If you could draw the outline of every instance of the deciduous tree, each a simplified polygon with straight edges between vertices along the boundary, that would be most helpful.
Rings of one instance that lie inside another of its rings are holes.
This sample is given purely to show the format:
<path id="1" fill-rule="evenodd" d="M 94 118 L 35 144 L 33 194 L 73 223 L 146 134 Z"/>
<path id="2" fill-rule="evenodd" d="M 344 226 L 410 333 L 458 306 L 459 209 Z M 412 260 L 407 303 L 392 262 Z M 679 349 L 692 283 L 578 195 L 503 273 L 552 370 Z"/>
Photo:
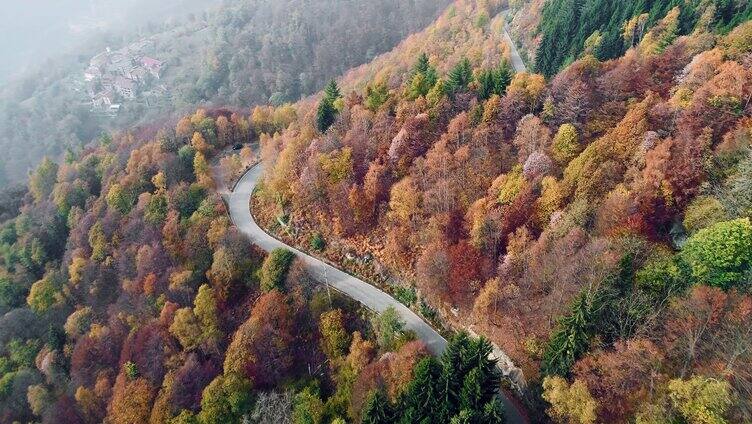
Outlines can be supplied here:
<path id="1" fill-rule="evenodd" d="M 575 380 L 571 385 L 561 377 L 555 376 L 551 377 L 546 377 L 543 382 L 543 398 L 552 406 L 547 411 L 550 417 L 558 422 L 574 424 L 591 424 L 595 423 L 597 417 L 596 413 L 598 405 L 589 393 L 587 385 L 579 380 Z"/>

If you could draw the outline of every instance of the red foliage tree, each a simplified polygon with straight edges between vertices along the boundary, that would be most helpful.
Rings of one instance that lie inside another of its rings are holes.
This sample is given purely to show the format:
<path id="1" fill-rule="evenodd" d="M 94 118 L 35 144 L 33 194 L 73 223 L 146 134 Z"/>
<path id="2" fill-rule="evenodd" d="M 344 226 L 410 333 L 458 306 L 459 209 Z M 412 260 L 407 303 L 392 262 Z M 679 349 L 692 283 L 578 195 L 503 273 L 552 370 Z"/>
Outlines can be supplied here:
<path id="1" fill-rule="evenodd" d="M 178 412 L 183 409 L 195 410 L 200 403 L 203 389 L 221 372 L 221 366 L 210 358 L 206 359 L 201 359 L 196 353 L 190 353 L 184 363 L 173 373 L 173 383 L 169 399 L 169 404 L 174 412 Z"/>
<path id="2" fill-rule="evenodd" d="M 482 280 L 482 256 L 478 250 L 465 240 L 448 247 L 448 255 L 451 266 L 449 271 L 448 290 L 450 297 L 455 303 L 463 305 L 471 299 L 473 294 L 476 294 L 480 288 Z"/>

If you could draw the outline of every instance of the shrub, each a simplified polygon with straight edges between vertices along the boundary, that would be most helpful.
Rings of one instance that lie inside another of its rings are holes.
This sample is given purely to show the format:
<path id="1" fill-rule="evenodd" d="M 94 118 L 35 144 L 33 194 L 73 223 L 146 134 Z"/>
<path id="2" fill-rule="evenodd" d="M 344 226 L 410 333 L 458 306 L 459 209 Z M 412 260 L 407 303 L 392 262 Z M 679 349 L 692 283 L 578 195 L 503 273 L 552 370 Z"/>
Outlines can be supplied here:
<path id="1" fill-rule="evenodd" d="M 284 287 L 284 282 L 291 264 L 295 256 L 293 252 L 283 248 L 278 248 L 273 250 L 265 260 L 261 269 L 260 282 L 262 290 L 266 292 L 276 289 L 282 291 Z"/>
<path id="2" fill-rule="evenodd" d="M 744 279 L 749 279 L 750 264 L 752 260 L 752 225 L 749 218 L 744 218 L 731 221 L 721 222 L 699 231 L 688 240 L 681 253 L 681 258 L 688 267 L 690 279 L 694 282 L 706 284 L 724 289 L 728 289 L 740 284 Z"/>
<path id="3" fill-rule="evenodd" d="M 138 377 L 139 373 L 137 366 L 134 362 L 130 361 L 129 361 L 124 364 L 124 372 L 128 379 L 132 380 Z"/>
<path id="4" fill-rule="evenodd" d="M 429 305 L 423 301 L 421 301 L 420 304 L 420 312 L 422 316 L 431 321 L 435 321 L 437 319 L 438 315 L 435 309 L 434 309 Z"/>
<path id="5" fill-rule="evenodd" d="M 414 287 L 408 287 L 410 288 L 403 287 L 394 287 L 394 295 L 395 299 L 409 307 L 413 305 L 417 300 L 417 295 Z"/>
<path id="6" fill-rule="evenodd" d="M 412 338 L 414 338 L 414 334 L 405 330 L 405 323 L 399 315 L 397 311 L 393 306 L 390 306 L 370 321 L 372 325 L 379 345 L 384 351 L 394 351 L 398 349 Z"/>
<path id="7" fill-rule="evenodd" d="M 686 229 L 690 233 L 694 233 L 699 230 L 728 219 L 728 216 L 724 207 L 719 200 L 711 196 L 699 196 L 690 203 L 685 212 L 683 223 Z"/>
<path id="8" fill-rule="evenodd" d="M 312 250 L 321 252 L 325 249 L 326 245 L 326 243 L 323 237 L 320 233 L 316 232 L 311 237 L 310 242 L 310 246 Z"/>

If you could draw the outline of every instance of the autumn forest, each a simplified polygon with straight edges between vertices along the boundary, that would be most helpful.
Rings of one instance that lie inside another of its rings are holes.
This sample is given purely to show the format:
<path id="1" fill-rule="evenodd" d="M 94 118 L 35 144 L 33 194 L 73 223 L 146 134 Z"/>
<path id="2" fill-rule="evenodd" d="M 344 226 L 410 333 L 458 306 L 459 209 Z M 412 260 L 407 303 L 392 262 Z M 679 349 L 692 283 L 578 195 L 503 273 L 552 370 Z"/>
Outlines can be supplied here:
<path id="1" fill-rule="evenodd" d="M 403 13 L 425 20 L 418 28 L 402 21 L 378 24 L 398 12 L 389 2 L 354 1 L 375 18 L 361 38 L 348 40 L 347 11 L 340 9 L 330 21 L 291 18 L 290 40 L 275 31 L 259 50 L 250 22 L 283 20 L 280 10 L 265 4 L 226 6 L 217 19 L 216 67 L 198 76 L 190 111 L 142 124 L 108 128 L 63 156 L 46 156 L 22 184 L 0 186 L 0 423 L 217 424 L 221 423 L 362 424 L 675 423 L 752 423 L 752 9 L 747 1 L 466 0 L 405 2 Z M 320 272 L 327 266 L 347 272 L 347 284 L 375 289 L 390 304 L 381 308 L 334 276 Z M 251 222 L 239 221 L 235 201 L 239 195 Z M 315 24 L 323 47 L 304 42 Z M 255 238 L 251 223 L 281 248 Z M 321 0 L 311 6 L 320 17 L 331 2 Z M 305 2 L 284 0 L 293 11 L 305 11 Z M 254 170 L 260 172 L 248 191 L 244 184 Z M 355 43 L 358 50 L 347 58 L 343 47 Z M 295 55 L 307 48 L 319 53 L 308 58 Z"/>

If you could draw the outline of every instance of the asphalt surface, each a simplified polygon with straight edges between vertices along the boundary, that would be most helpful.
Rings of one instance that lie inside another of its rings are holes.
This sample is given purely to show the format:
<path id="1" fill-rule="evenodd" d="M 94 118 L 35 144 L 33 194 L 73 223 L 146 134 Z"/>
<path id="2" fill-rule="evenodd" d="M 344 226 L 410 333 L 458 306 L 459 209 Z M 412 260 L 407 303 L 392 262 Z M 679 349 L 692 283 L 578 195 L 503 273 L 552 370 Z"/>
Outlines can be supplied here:
<path id="1" fill-rule="evenodd" d="M 330 265 L 285 244 L 269 235 L 257 225 L 250 211 L 250 202 L 252 193 L 263 172 L 263 166 L 259 164 L 248 170 L 241 178 L 231 192 L 225 194 L 229 208 L 230 217 L 238 229 L 254 243 L 267 252 L 277 248 L 284 248 L 294 252 L 304 263 L 312 275 L 374 311 L 381 312 L 390 307 L 394 307 L 408 328 L 416 333 L 417 337 L 424 342 L 433 354 L 439 355 L 446 349 L 447 341 L 427 323 L 414 312 L 383 291 Z M 503 396 L 506 417 L 509 424 L 523 424 L 527 422 L 516 406 L 507 397 Z"/>
<path id="2" fill-rule="evenodd" d="M 507 28 L 507 24 L 505 20 L 503 31 L 503 38 L 506 43 L 510 46 L 511 58 L 512 66 L 516 72 L 527 72 L 527 69 L 520 55 L 518 50 L 509 33 Z M 508 9 L 502 12 L 505 16 L 509 11 Z"/>

